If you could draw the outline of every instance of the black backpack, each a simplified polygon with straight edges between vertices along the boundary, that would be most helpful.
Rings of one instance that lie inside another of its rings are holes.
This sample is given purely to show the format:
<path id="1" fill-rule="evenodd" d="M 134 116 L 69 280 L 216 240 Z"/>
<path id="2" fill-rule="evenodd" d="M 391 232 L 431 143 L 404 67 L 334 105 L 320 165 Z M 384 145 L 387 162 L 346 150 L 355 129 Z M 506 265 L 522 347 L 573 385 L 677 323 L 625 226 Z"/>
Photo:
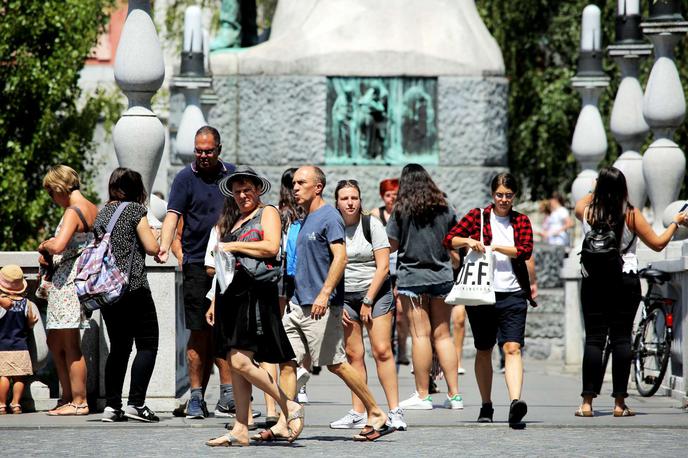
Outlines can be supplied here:
<path id="1" fill-rule="evenodd" d="M 622 255 L 628 251 L 635 240 L 635 234 L 628 245 L 624 250 L 620 250 L 620 243 L 617 238 L 616 234 L 608 223 L 604 222 L 594 224 L 590 231 L 584 237 L 580 254 L 581 270 L 583 277 L 604 278 L 609 278 L 620 277 L 622 272 L 623 262 Z"/>

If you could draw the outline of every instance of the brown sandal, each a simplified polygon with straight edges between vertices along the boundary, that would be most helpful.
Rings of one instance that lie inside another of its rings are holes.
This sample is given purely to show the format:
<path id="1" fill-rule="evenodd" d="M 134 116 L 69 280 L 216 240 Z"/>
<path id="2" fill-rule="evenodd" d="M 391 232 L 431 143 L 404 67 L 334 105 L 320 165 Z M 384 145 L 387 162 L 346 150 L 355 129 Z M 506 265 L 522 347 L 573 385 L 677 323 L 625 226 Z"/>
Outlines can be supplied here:
<path id="1" fill-rule="evenodd" d="M 288 441 L 291 437 L 276 433 L 271 429 L 273 428 L 269 428 L 264 430 L 259 433 L 252 436 L 250 440 L 261 442 Z"/>
<path id="2" fill-rule="evenodd" d="M 575 411 L 574 415 L 577 417 L 592 417 L 594 416 L 594 412 L 592 410 L 588 411 L 587 410 L 583 410 L 582 407 L 580 407 Z"/>
<path id="3" fill-rule="evenodd" d="M 20 414 L 22 413 L 22 409 L 20 404 L 10 404 L 11 413 L 14 414 Z"/>
<path id="4" fill-rule="evenodd" d="M 7 413 L 7 409 L 5 405 L 0 405 L 0 415 L 6 415 Z"/>
<path id="5" fill-rule="evenodd" d="M 627 407 L 629 406 L 624 405 L 622 411 L 620 412 L 616 410 L 614 410 L 613 415 L 615 417 L 631 417 L 636 415 L 636 413 L 632 410 Z"/>

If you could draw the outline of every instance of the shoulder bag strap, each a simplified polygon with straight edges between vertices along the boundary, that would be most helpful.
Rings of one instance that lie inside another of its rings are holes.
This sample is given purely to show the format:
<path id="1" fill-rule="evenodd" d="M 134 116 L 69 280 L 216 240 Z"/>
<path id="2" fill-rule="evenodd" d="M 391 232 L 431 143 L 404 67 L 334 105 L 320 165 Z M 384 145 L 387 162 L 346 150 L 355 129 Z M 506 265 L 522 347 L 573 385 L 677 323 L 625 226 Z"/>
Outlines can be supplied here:
<path id="1" fill-rule="evenodd" d="M 117 221 L 124 210 L 128 205 L 131 202 L 120 202 L 117 207 L 107 226 L 106 231 L 106 233 L 111 233 Z"/>
<path id="2" fill-rule="evenodd" d="M 77 214 L 84 227 L 84 231 L 82 232 L 87 232 L 91 229 L 85 217 L 80 209 L 76 206 L 69 206 L 68 209 L 70 209 L 74 210 Z"/>
<path id="3" fill-rule="evenodd" d="M 372 245 L 371 224 L 371 219 L 370 221 L 371 216 L 365 214 L 361 216 L 362 222 L 362 228 L 365 239 Z"/>

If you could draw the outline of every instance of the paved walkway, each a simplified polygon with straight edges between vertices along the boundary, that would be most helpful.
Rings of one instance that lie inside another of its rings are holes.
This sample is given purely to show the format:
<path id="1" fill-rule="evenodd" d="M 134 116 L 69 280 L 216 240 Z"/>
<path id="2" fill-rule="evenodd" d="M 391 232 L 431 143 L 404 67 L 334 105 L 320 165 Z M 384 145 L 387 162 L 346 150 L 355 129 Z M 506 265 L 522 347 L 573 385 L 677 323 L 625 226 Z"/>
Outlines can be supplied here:
<path id="1" fill-rule="evenodd" d="M 240 450 L 211 449 L 203 445 L 204 441 L 221 433 L 224 423 L 221 419 L 191 420 L 175 418 L 163 412 L 160 424 L 142 424 L 135 422 L 116 424 L 101 424 L 98 414 L 77 418 L 51 418 L 42 413 L 0 417 L 0 447 L 4 456 L 131 456 L 188 456 L 250 453 L 254 456 L 319 456 L 340 454 L 368 456 L 496 456 L 684 456 L 688 427 L 688 415 L 677 400 L 657 396 L 646 399 L 633 394 L 627 403 L 639 413 L 634 418 L 614 418 L 611 413 L 613 402 L 609 396 L 610 386 L 606 383 L 603 396 L 597 399 L 595 418 L 577 418 L 572 415 L 579 402 L 580 383 L 578 374 L 564 374 L 559 366 L 526 360 L 524 398 L 529 404 L 526 430 L 510 430 L 506 423 L 508 404 L 502 375 L 495 374 L 494 388 L 495 424 L 481 425 L 475 423 L 480 403 L 471 365 L 467 360 L 468 374 L 459 379 L 466 406 L 461 412 L 441 409 L 444 393 L 434 395 L 435 409 L 431 411 L 407 411 L 408 431 L 394 433 L 374 443 L 355 443 L 350 440 L 355 431 L 328 429 L 328 423 L 348 412 L 350 399 L 342 382 L 327 372 L 312 378 L 308 386 L 309 404 L 306 410 L 306 429 L 296 445 L 262 445 Z M 413 391 L 413 380 L 408 368 L 402 367 L 400 374 L 400 394 L 402 398 Z M 371 382 L 377 399 L 384 400 L 383 394 L 371 365 L 373 372 Z M 256 408 L 264 411 L 261 393 L 256 390 Z M 217 395 L 211 387 L 208 401 L 213 402 Z"/>

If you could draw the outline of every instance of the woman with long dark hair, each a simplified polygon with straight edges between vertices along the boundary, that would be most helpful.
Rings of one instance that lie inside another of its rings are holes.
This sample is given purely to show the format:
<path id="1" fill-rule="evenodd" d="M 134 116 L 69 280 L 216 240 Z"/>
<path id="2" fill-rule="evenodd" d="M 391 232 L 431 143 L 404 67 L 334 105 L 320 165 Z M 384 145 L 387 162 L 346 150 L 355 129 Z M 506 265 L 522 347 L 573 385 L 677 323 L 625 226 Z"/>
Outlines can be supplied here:
<path id="1" fill-rule="evenodd" d="M 220 191 L 226 197 L 223 211 L 217 225 L 221 249 L 234 254 L 238 259 L 237 269 L 231 283 L 225 292 L 216 291 L 216 296 L 207 315 L 209 324 L 213 325 L 218 354 L 226 357 L 231 366 L 236 408 L 236 420 L 231 432 L 205 443 L 210 446 L 249 445 L 248 422 L 252 385 L 257 387 L 277 401 L 284 415 L 278 423 L 281 430 L 289 430 L 290 434 L 283 437 L 291 442 L 297 438 L 303 428 L 303 408 L 297 403 L 289 399 L 278 386 L 274 377 L 253 362 L 283 363 L 295 357 L 283 327 L 279 310 L 277 281 L 255 275 L 259 271 L 267 272 L 275 268 L 278 274 L 281 268 L 277 256 L 280 250 L 281 232 L 280 214 L 276 208 L 261 203 L 260 196 L 269 191 L 271 183 L 248 167 L 242 167 L 226 177 L 219 184 Z M 279 435 L 269 428 L 257 437 L 261 440 L 271 440 Z"/>
<path id="2" fill-rule="evenodd" d="M 611 395 L 615 400 L 614 417 L 622 417 L 636 415 L 625 403 L 631 363 L 631 337 L 633 322 L 641 296 L 636 248 L 638 238 L 654 251 L 661 251 L 669 242 L 680 224 L 684 224 L 687 218 L 681 213 L 675 215 L 671 224 L 660 236 L 656 234 L 639 209 L 633 207 L 628 201 L 628 191 L 625 177 L 621 171 L 613 167 L 606 167 L 600 170 L 594 190 L 577 202 L 575 209 L 576 217 L 582 221 L 585 233 L 601 225 L 615 233 L 622 260 L 620 276 L 609 270 L 602 275 L 592 273 L 582 278 L 581 299 L 586 335 L 582 369 L 582 404 L 574 415 L 584 417 L 593 417 L 592 401 L 599 393 L 601 388 L 603 347 L 608 335 L 611 341 L 613 390 Z"/>
<path id="3" fill-rule="evenodd" d="M 516 180 L 510 173 L 500 173 L 491 181 L 491 187 L 493 202 L 485 208 L 475 208 L 469 211 L 446 236 L 445 245 L 449 248 L 466 248 L 483 253 L 488 245 L 494 255 L 493 287 L 495 292 L 496 304 L 465 307 L 473 333 L 476 351 L 475 371 L 482 402 L 478 422 L 491 424 L 494 412 L 491 399 L 491 391 L 493 374 L 491 357 L 495 343 L 504 350 L 505 358 L 505 379 L 511 403 L 508 418 L 510 426 L 518 427 L 527 412 L 527 404 L 520 399 L 523 381 L 523 367 L 521 349 L 524 344 L 525 327 L 528 302 L 535 306 L 531 293 L 529 276 L 526 261 L 531 257 L 533 246 L 533 232 L 529 217 L 513 210 L 513 202 L 519 190 Z"/>
<path id="4" fill-rule="evenodd" d="M 125 273 L 129 268 L 129 287 L 115 305 L 102 308 L 101 312 L 107 328 L 110 341 L 110 349 L 105 368 L 106 407 L 101 418 L 103 422 L 118 422 L 130 418 L 145 422 L 158 422 L 158 417 L 145 404 L 147 389 L 156 363 L 159 335 L 157 315 L 146 273 L 145 255 L 155 256 L 158 252 L 159 246 L 150 228 L 146 206 L 147 196 L 140 173 L 121 167 L 114 170 L 109 181 L 109 200 L 99 212 L 94 224 L 95 237 L 103 237 L 112 218 L 117 218 L 110 236 L 111 249 L 118 267 Z M 136 353 L 131 369 L 131 380 L 127 406 L 122 410 L 122 389 L 133 343 L 136 343 Z"/>
<path id="5" fill-rule="evenodd" d="M 392 251 L 398 251 L 397 278 L 398 293 L 409 321 L 412 340 L 412 354 L 416 391 L 410 398 L 400 403 L 402 409 L 428 410 L 434 408 L 429 392 L 429 386 L 433 346 L 436 352 L 447 383 L 448 393 L 443 407 L 454 409 L 463 409 L 463 401 L 458 391 L 457 357 L 450 333 L 450 319 L 452 307 L 444 303 L 444 299 L 453 287 L 453 273 L 449 252 L 442 244 L 445 234 L 456 224 L 456 217 L 443 194 L 423 167 L 417 164 L 408 164 L 402 170 L 398 195 L 387 229 Z"/>

